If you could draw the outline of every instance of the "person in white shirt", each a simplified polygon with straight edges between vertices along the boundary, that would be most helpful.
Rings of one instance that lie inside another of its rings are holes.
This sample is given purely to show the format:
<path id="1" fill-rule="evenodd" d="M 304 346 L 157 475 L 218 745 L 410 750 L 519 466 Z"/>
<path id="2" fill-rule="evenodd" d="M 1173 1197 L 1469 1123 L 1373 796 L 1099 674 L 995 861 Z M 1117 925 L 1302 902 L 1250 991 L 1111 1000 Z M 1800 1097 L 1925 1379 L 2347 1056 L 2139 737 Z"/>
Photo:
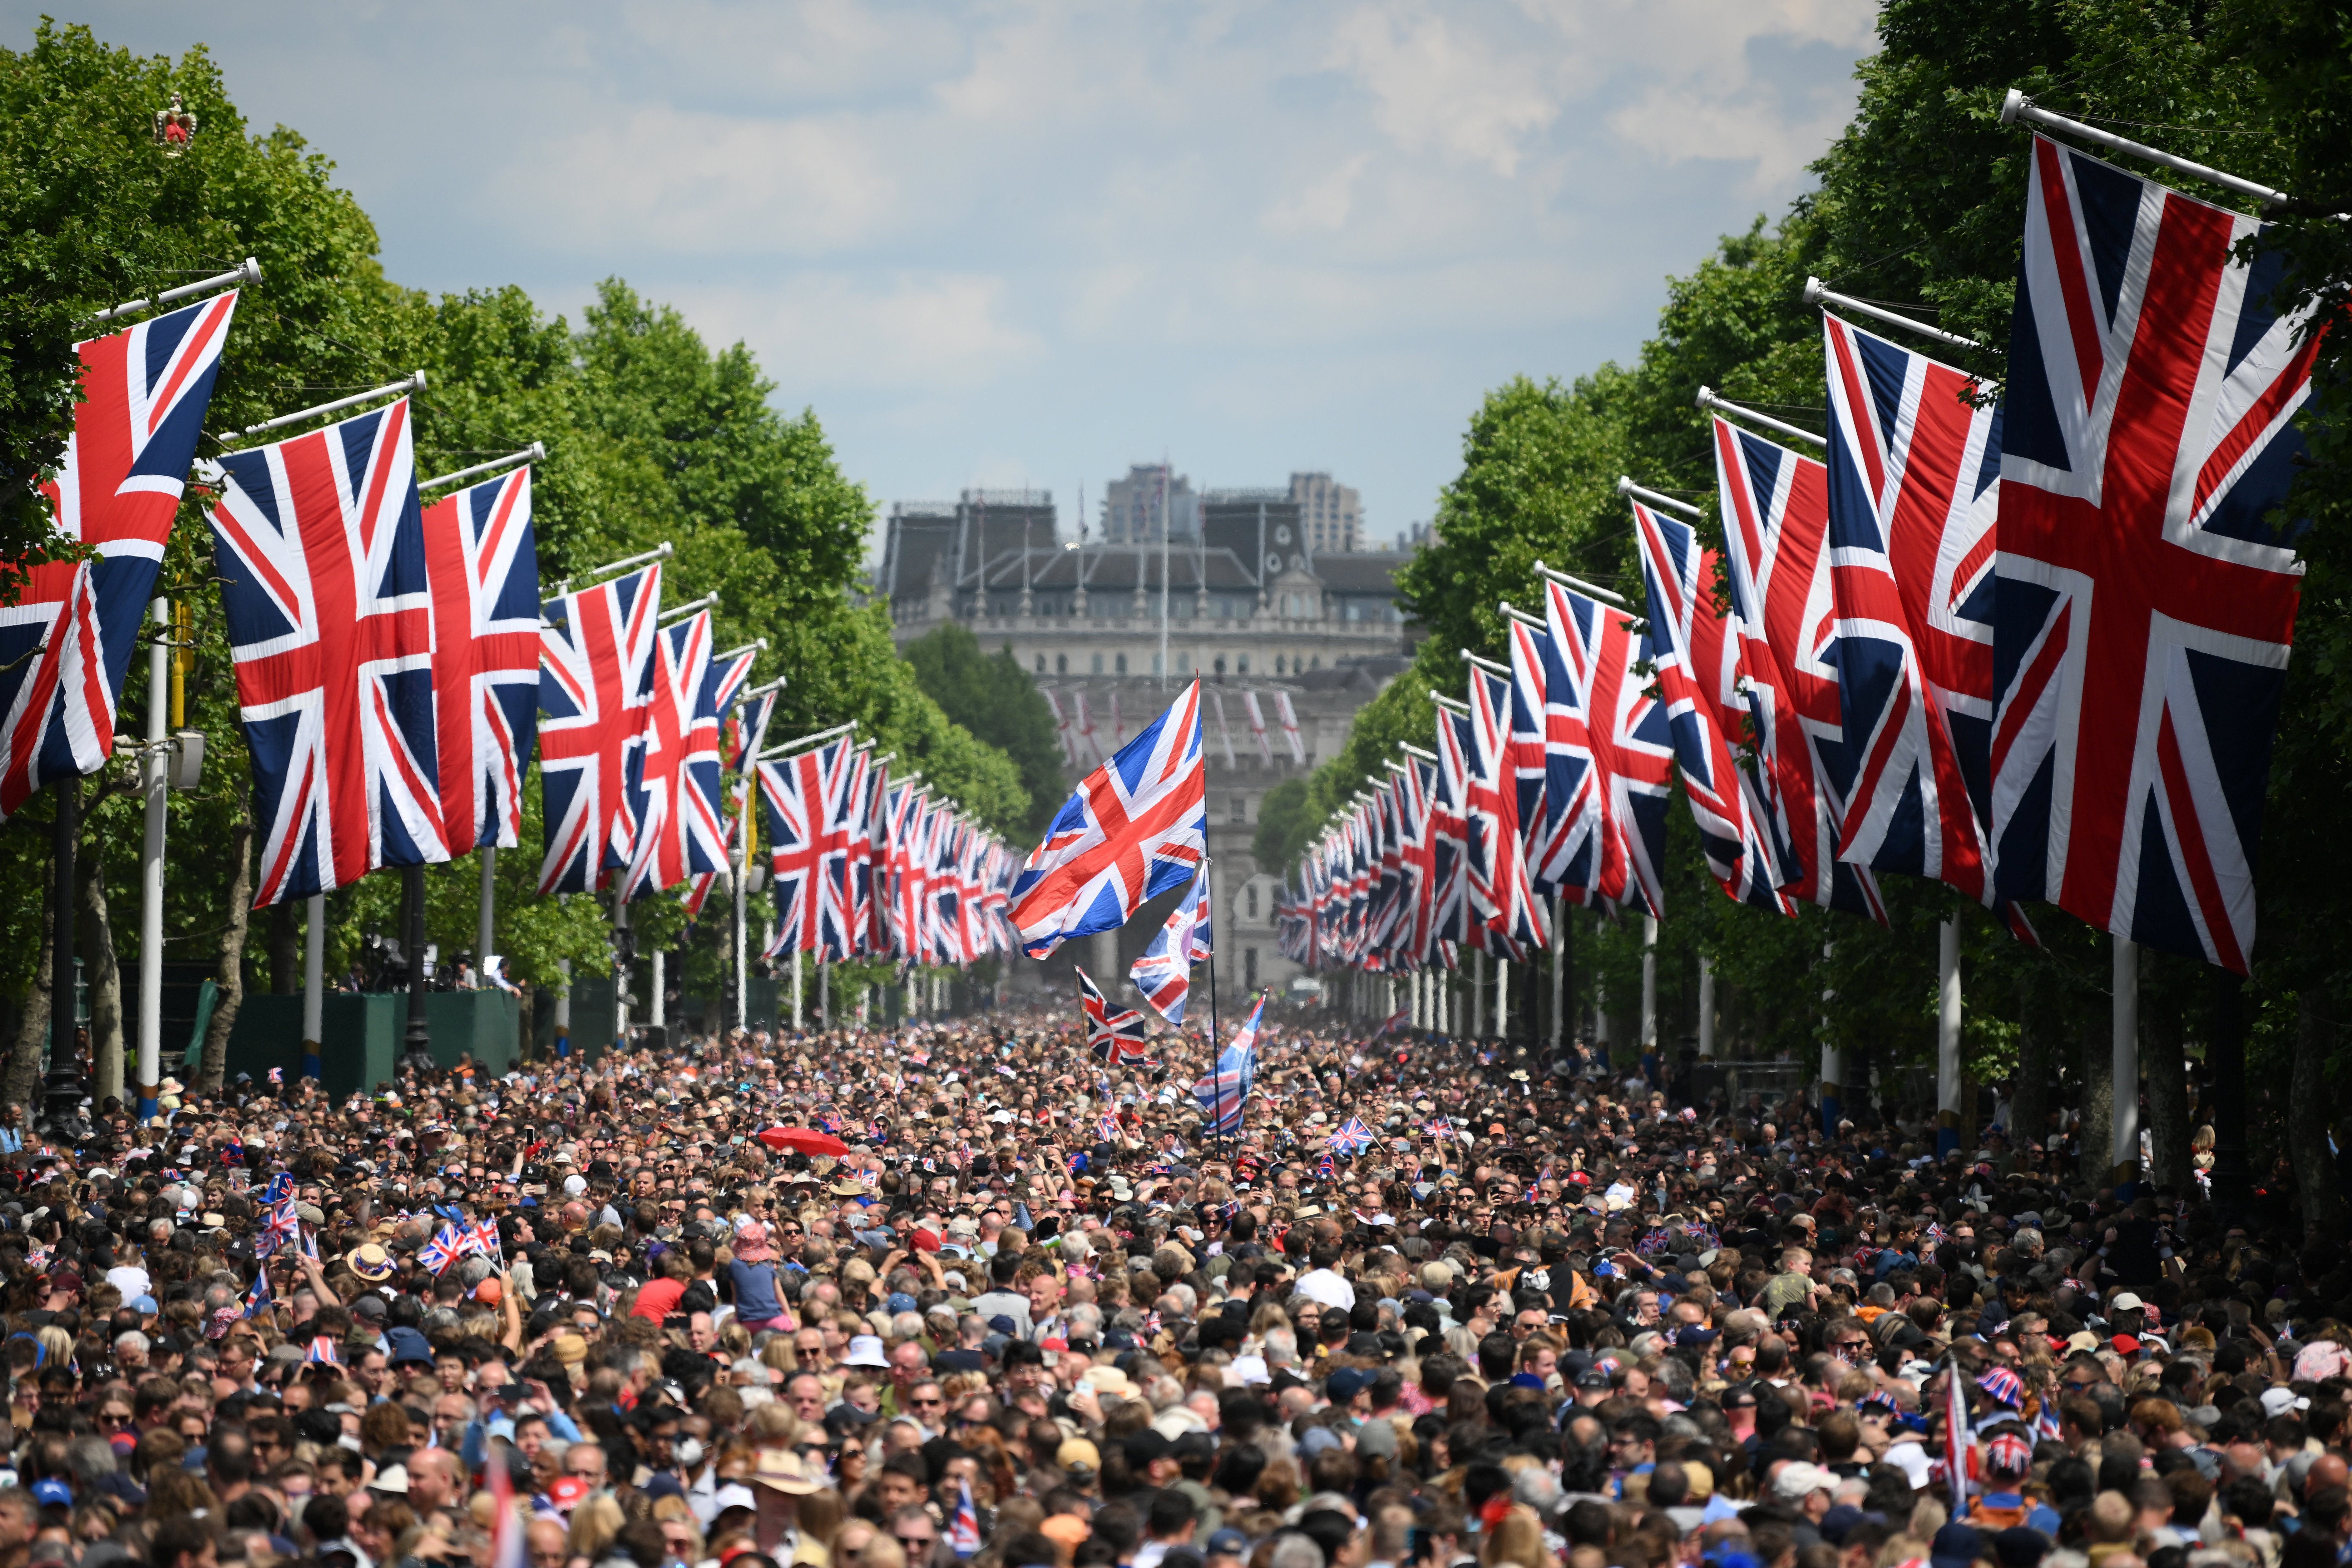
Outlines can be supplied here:
<path id="1" fill-rule="evenodd" d="M 1357 1299 L 1353 1288 L 1334 1268 L 1339 1257 L 1337 1249 L 1327 1246 L 1315 1247 L 1310 1256 L 1313 1268 L 1297 1280 L 1296 1289 L 1326 1306 L 1346 1310 L 1352 1309 Z"/>

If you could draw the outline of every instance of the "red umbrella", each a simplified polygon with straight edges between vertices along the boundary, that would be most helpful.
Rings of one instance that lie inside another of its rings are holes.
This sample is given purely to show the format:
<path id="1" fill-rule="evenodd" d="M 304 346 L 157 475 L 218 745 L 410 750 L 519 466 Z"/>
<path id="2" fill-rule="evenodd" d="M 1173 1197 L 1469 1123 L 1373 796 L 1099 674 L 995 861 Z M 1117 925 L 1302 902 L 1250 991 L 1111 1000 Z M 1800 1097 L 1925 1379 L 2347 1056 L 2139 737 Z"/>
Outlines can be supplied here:
<path id="1" fill-rule="evenodd" d="M 811 1155 L 845 1156 L 849 1152 L 848 1146 L 836 1136 L 811 1128 L 777 1126 L 763 1131 L 757 1135 L 760 1141 L 779 1152 L 792 1149 Z"/>

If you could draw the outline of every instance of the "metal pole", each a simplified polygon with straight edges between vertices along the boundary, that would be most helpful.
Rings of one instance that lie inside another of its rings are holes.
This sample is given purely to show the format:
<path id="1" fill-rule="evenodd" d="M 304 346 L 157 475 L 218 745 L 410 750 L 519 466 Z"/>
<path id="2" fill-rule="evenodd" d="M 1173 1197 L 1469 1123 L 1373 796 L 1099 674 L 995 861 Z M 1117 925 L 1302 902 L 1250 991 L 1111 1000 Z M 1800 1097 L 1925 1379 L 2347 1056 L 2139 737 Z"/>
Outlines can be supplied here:
<path id="1" fill-rule="evenodd" d="M 403 868 L 404 895 L 407 922 L 407 954 L 409 961 L 409 1004 L 404 1058 L 422 1068 L 431 1063 L 430 1031 L 426 1013 L 427 984 L 425 965 L 425 896 L 424 867 L 420 864 Z"/>
<path id="2" fill-rule="evenodd" d="M 1644 915 L 1643 919 L 1643 944 L 1640 1046 L 1644 1052 L 1657 1049 L 1657 950 L 1659 925 L 1655 916 Z"/>
<path id="3" fill-rule="evenodd" d="M 494 844 L 479 847 L 479 886 L 475 966 L 478 977 L 482 974 L 488 957 L 496 951 L 495 920 L 496 901 L 495 883 L 497 849 Z"/>
<path id="4" fill-rule="evenodd" d="M 2213 1022 L 2207 1057 L 2215 1142 L 2210 1180 L 2212 1200 L 2225 1216 L 2242 1215 L 2251 1184 L 2245 1126 L 2243 977 L 2227 971 L 2216 971 Z"/>
<path id="5" fill-rule="evenodd" d="M 657 945 L 650 955 L 650 995 L 648 1010 L 648 1025 L 657 1029 L 666 1029 L 666 951 Z"/>
<path id="6" fill-rule="evenodd" d="M 802 956 L 797 951 L 791 957 L 792 981 L 792 1024 L 796 1032 L 802 1029 L 803 1023 L 803 965 Z"/>
<path id="7" fill-rule="evenodd" d="M 1959 926 L 1957 919 L 1945 921 L 1938 929 L 1938 999 L 1937 1151 L 1939 1157 L 1958 1147 L 1962 1094 L 1960 1049 L 1963 1013 Z"/>
<path id="8" fill-rule="evenodd" d="M 77 1023 L 76 954 L 77 855 L 79 832 L 79 774 L 68 772 L 55 786 L 56 810 L 53 831 L 54 891 L 50 1054 L 48 1065 L 51 1070 L 72 1060 Z"/>
<path id="9" fill-rule="evenodd" d="M 1717 1055 L 1716 1034 L 1716 973 L 1711 955 L 1703 951 L 1698 955 L 1698 992 L 1697 1055 L 1700 1059 L 1711 1059 Z"/>
<path id="10" fill-rule="evenodd" d="M 324 893 L 311 895 L 306 901 L 303 1021 L 299 1076 L 311 1079 L 322 1078 L 323 1005 L 323 964 L 326 916 Z"/>
<path id="11" fill-rule="evenodd" d="M 1568 904 L 1559 895 L 1554 895 L 1552 901 L 1552 957 L 1550 994 L 1549 1043 L 1556 1056 L 1560 1049 L 1564 1039 L 1562 1015 L 1568 937 L 1567 923 Z"/>
<path id="12" fill-rule="evenodd" d="M 164 853 L 167 824 L 167 706 L 170 679 L 172 613 L 168 600 L 158 597 L 150 605 L 156 629 L 150 644 L 146 731 L 147 753 L 143 761 L 143 820 L 136 1114 L 141 1124 L 158 1114 L 157 1088 L 160 1077 Z"/>
<path id="13" fill-rule="evenodd" d="M 625 1051 L 630 1034 L 629 988 L 633 979 L 634 961 L 625 940 L 620 945 L 622 954 L 616 963 L 615 984 L 615 1021 L 614 1048 Z M 617 879 L 614 884 L 613 926 L 615 932 L 627 933 L 631 924 L 625 889 Z"/>
<path id="14" fill-rule="evenodd" d="M 555 1057 L 560 1059 L 569 1056 L 572 1000 L 571 989 L 572 962 L 567 958 L 559 961 L 558 967 L 562 988 L 554 1002 L 553 1017 L 553 1047 Z"/>
<path id="15" fill-rule="evenodd" d="M 2286 205 L 2291 200 L 2287 194 L 2193 162 L 2039 108 L 2021 89 L 2011 89 L 2000 114 L 2000 122 L 2005 125 L 2022 121 L 2058 130 L 2112 150 L 2128 153 L 2272 205 Z"/>
<path id="16" fill-rule="evenodd" d="M 2126 936 L 2112 936 L 2113 1032 L 2112 1130 L 2110 1167 L 2129 1169 L 2119 1180 L 2137 1180 L 2139 1158 L 2139 1055 L 2137 1033 L 2139 965 L 2136 942 Z"/>
<path id="17" fill-rule="evenodd" d="M 1829 1008 L 1837 993 L 1825 983 L 1822 992 L 1823 1039 L 1821 1055 L 1820 1106 L 1824 1131 L 1833 1137 L 1842 1112 L 1843 1058 L 1841 1051 L 1831 1043 Z M 1822 950 L 1824 968 L 1833 954 L 1834 943 L 1825 941 Z"/>
<path id="18" fill-rule="evenodd" d="M 1510 1034 L 1509 985 L 1508 979 L 1511 967 L 1508 960 L 1498 958 L 1496 963 L 1495 1034 L 1497 1040 L 1507 1043 Z"/>
<path id="19" fill-rule="evenodd" d="M 1171 603 L 1170 598 L 1170 544 L 1172 529 L 1171 486 L 1171 464 L 1163 454 L 1160 524 L 1162 536 L 1160 614 L 1161 617 L 1160 655 L 1158 674 L 1160 687 L 1164 690 L 1168 677 Z"/>
<path id="20" fill-rule="evenodd" d="M 734 970 L 735 1021 L 738 1027 L 748 1027 L 747 908 L 749 874 L 752 861 L 751 793 L 748 781 L 739 788 L 740 819 L 737 839 L 738 863 L 732 893 L 733 911 L 732 952 Z"/>
<path id="21" fill-rule="evenodd" d="M 830 963 L 824 955 L 820 953 L 817 960 L 818 993 L 818 1019 L 820 1029 L 830 1030 L 832 1024 L 830 1006 Z"/>

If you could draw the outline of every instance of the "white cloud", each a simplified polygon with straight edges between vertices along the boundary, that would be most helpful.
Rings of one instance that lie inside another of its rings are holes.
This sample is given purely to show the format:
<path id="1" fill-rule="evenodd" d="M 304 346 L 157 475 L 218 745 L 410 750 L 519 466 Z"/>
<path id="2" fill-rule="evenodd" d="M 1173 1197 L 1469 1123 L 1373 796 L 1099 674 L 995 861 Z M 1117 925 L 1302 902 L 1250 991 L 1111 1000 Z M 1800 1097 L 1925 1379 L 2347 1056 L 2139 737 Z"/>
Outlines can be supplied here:
<path id="1" fill-rule="evenodd" d="M 864 274 L 801 270 L 761 290 L 734 289 L 691 291 L 680 303 L 713 342 L 742 338 L 754 346 L 771 376 L 785 385 L 789 402 L 803 401 L 810 387 L 971 389 L 1030 363 L 1045 351 L 1043 339 L 1008 318 L 1006 285 L 1002 279 L 975 275 L 874 276 Z"/>
<path id="2" fill-rule="evenodd" d="M 1354 77 L 1376 100 L 1376 123 L 1406 153 L 1437 148 L 1456 159 L 1483 164 L 1505 179 L 1516 173 L 1530 133 L 1550 125 L 1562 107 L 1544 59 L 1454 24 L 1472 13 L 1449 9 L 1443 14 L 1416 5 L 1367 7 L 1344 16 L 1334 29 L 1328 63 Z"/>

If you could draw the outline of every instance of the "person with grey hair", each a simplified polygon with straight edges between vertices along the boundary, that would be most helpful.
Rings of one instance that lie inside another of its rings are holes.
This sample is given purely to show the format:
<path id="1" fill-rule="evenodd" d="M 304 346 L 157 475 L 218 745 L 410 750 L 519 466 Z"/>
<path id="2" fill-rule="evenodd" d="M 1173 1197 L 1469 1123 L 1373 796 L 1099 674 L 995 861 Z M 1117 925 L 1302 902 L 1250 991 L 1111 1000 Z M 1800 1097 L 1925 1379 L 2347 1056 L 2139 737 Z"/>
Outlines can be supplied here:
<path id="1" fill-rule="evenodd" d="M 1313 1540 L 1297 1531 L 1286 1531 L 1276 1537 L 1268 1562 L 1268 1568 L 1327 1568 L 1324 1552 Z"/>

